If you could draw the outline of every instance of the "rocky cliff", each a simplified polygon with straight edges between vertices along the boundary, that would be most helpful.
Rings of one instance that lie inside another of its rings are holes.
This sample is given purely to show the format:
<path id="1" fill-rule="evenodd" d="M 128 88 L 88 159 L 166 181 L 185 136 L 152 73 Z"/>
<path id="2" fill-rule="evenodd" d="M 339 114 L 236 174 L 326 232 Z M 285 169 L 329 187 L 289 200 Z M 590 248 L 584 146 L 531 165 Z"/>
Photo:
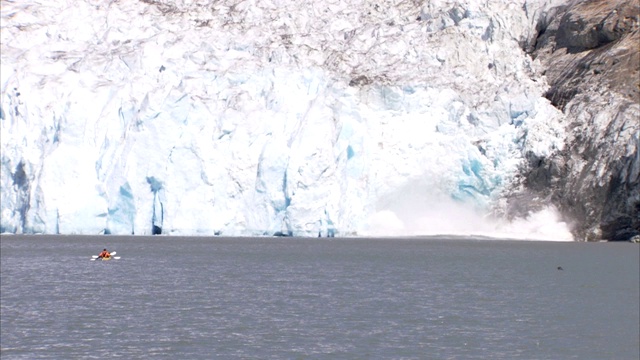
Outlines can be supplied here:
<path id="1" fill-rule="evenodd" d="M 640 235 L 640 156 L 638 151 L 640 128 L 640 3 L 636 1 L 621 1 L 579 0 L 548 9 L 538 17 L 535 34 L 524 47 L 535 58 L 542 63 L 550 87 L 545 97 L 565 113 L 565 127 L 567 136 L 564 148 L 547 157 L 529 156 L 529 167 L 522 178 L 520 195 L 511 199 L 512 216 L 522 211 L 524 202 L 538 206 L 550 202 L 557 206 L 573 227 L 576 240 L 623 240 L 637 239 Z"/>

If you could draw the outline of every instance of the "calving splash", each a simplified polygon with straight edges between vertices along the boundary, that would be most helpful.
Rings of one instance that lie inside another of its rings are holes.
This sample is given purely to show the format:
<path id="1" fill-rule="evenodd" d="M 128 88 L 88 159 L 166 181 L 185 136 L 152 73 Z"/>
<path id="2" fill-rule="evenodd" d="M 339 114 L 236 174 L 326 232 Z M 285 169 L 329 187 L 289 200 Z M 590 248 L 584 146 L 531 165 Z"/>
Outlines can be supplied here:
<path id="1" fill-rule="evenodd" d="M 2 133 L 2 233 L 116 234 L 346 236 L 463 233 L 520 238 L 570 240 L 566 226 L 548 211 L 509 221 L 500 217 L 527 153 L 541 156 L 562 146 L 561 114 L 542 96 L 546 87 L 534 61 L 521 50 L 517 40 L 527 37 L 533 20 L 514 2 L 439 2 L 427 6 L 353 0 L 321 6 L 312 1 L 241 3 L 229 1 L 164 3 L 157 1 L 64 4 L 56 1 L 4 3 L 2 11 L 1 127 Z"/>
<path id="2" fill-rule="evenodd" d="M 436 209 L 420 213 L 405 222 L 399 218 L 393 211 L 384 210 L 376 213 L 369 218 L 368 226 L 362 235 L 371 236 L 388 236 L 392 234 L 396 236 L 445 235 L 476 236 L 484 236 L 492 238 L 522 240 L 572 241 L 573 237 L 567 224 L 560 221 L 556 211 L 551 208 L 535 213 L 525 219 L 521 218 L 509 221 L 483 216 L 475 212 L 471 212 L 463 206 L 451 204 L 448 206 L 440 206 Z"/>

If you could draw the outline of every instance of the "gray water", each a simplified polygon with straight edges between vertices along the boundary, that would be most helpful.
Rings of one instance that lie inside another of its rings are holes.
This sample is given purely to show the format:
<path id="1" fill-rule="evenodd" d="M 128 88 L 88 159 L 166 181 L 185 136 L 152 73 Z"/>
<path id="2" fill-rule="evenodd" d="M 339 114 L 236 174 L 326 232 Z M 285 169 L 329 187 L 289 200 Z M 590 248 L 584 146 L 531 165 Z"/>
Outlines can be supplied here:
<path id="1" fill-rule="evenodd" d="M 123 237 L 1 236 L 0 355 L 2 359 L 67 359 L 117 357 L 129 359 L 618 359 L 639 359 L 640 289 L 639 268 L 640 245 L 628 243 L 563 243 L 469 239 L 351 239 Z M 89 260 L 105 246 L 122 258 L 106 262 Z"/>

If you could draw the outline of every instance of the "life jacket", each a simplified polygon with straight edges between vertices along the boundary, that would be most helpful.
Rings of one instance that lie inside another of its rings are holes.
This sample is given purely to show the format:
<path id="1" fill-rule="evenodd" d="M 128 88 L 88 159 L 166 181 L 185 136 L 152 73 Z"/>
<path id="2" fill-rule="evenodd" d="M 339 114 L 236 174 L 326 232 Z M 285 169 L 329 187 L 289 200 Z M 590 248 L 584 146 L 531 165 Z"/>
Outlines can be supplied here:
<path id="1" fill-rule="evenodd" d="M 110 253 L 105 251 L 104 251 L 98 256 L 102 258 L 103 257 L 108 257 L 106 258 L 110 257 Z"/>

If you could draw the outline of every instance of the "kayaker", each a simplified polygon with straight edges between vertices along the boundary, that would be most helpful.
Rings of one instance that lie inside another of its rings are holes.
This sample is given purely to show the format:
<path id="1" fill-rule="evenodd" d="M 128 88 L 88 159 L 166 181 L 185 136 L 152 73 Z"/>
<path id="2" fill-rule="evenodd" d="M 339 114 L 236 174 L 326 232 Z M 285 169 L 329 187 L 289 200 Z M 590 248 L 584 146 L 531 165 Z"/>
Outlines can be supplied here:
<path id="1" fill-rule="evenodd" d="M 101 258 L 110 257 L 110 253 L 106 250 L 108 249 L 103 249 L 103 250 L 98 256 L 98 258 Z"/>

